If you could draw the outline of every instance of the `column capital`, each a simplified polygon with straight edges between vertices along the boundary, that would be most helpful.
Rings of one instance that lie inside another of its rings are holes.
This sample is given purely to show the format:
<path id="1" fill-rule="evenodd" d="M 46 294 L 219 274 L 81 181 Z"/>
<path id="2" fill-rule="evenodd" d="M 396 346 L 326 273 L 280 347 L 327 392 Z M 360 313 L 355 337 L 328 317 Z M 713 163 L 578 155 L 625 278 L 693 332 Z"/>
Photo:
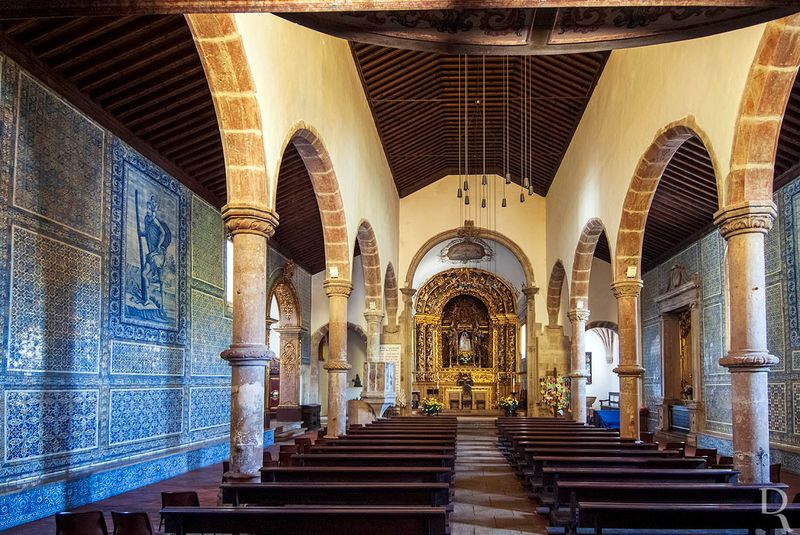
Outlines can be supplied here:
<path id="1" fill-rule="evenodd" d="M 613 369 L 613 372 L 618 374 L 618 376 L 623 377 L 639 377 L 643 376 L 644 372 L 644 368 L 638 365 L 634 364 L 621 364 L 621 365 Z"/>
<path id="2" fill-rule="evenodd" d="M 587 309 L 573 309 L 566 313 L 571 322 L 575 323 L 576 322 L 585 322 L 589 320 L 590 315 L 590 311 Z"/>
<path id="3" fill-rule="evenodd" d="M 571 379 L 575 379 L 586 378 L 590 377 L 589 373 L 587 371 L 583 370 L 572 370 L 568 375 Z"/>
<path id="4" fill-rule="evenodd" d="M 347 298 L 349 297 L 352 291 L 353 287 L 350 281 L 341 279 L 326 279 L 323 284 L 327 297 L 340 296 Z"/>
<path id="5" fill-rule="evenodd" d="M 729 372 L 740 371 L 754 371 L 765 370 L 779 363 L 779 358 L 765 352 L 747 352 L 737 353 L 731 352 L 718 361 L 721 366 L 729 368 Z"/>
<path id="6" fill-rule="evenodd" d="M 278 214 L 267 206 L 256 203 L 239 203 L 231 202 L 222 207 L 221 215 L 224 221 L 226 230 L 230 235 L 234 236 L 238 234 L 253 234 L 261 236 L 268 239 L 272 237 L 278 224 L 279 220 Z"/>
<path id="7" fill-rule="evenodd" d="M 413 288 L 400 288 L 400 291 L 403 296 L 404 300 L 410 302 L 417 290 Z"/>
<path id="8" fill-rule="evenodd" d="M 714 224 L 719 227 L 721 234 L 726 240 L 733 236 L 751 233 L 765 234 L 769 232 L 777 215 L 776 205 L 771 201 L 745 201 L 727 207 L 715 213 Z"/>
<path id="9" fill-rule="evenodd" d="M 352 368 L 352 367 L 348 362 L 341 360 L 327 360 L 323 366 L 323 368 L 327 370 L 331 373 L 343 373 Z"/>
<path id="10" fill-rule="evenodd" d="M 539 292 L 539 288 L 535 286 L 531 286 L 523 288 L 522 287 L 522 291 L 525 296 L 529 299 L 533 299 L 538 293 Z"/>
<path id="11" fill-rule="evenodd" d="M 629 279 L 627 280 L 623 280 L 612 283 L 611 287 L 614 294 L 615 298 L 619 299 L 623 297 L 637 297 L 640 295 L 643 285 L 643 281 L 640 279 Z"/>
<path id="12" fill-rule="evenodd" d="M 234 344 L 219 355 L 232 366 L 248 366 L 267 365 L 269 361 L 275 358 L 275 353 L 263 344 Z"/>
<path id="13" fill-rule="evenodd" d="M 366 319 L 367 323 L 374 322 L 382 322 L 384 315 L 383 311 L 378 310 L 374 310 L 368 309 L 363 313 L 365 319 Z"/>

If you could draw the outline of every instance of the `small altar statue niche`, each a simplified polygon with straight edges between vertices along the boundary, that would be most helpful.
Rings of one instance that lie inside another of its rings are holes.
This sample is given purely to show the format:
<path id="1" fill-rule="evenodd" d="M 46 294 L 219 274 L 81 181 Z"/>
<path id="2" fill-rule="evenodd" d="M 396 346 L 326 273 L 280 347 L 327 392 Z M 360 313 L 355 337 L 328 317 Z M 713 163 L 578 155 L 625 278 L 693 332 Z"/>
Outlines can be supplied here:
<path id="1" fill-rule="evenodd" d="M 486 345 L 486 335 L 481 328 L 481 310 L 472 302 L 472 298 L 468 297 L 459 299 L 454 303 L 448 314 L 450 322 L 446 335 L 447 343 L 445 349 L 444 362 L 446 367 L 490 367 L 490 361 Z"/>

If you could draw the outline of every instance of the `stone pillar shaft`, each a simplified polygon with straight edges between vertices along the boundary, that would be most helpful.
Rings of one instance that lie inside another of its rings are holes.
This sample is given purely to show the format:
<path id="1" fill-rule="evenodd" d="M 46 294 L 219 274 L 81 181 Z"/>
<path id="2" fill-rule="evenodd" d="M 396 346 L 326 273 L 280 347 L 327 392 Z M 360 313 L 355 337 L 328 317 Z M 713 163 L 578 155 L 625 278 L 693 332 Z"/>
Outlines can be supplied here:
<path id="1" fill-rule="evenodd" d="M 417 290 L 411 288 L 400 288 L 403 301 L 402 324 L 401 328 L 402 332 L 402 357 L 400 374 L 401 388 L 405 395 L 405 400 L 409 409 L 411 406 L 414 377 L 415 377 L 414 360 L 415 334 L 415 328 L 413 316 L 413 296 Z"/>
<path id="2" fill-rule="evenodd" d="M 324 287 L 329 299 L 328 359 L 323 367 L 329 372 L 328 380 L 327 438 L 336 438 L 346 433 L 346 414 L 347 402 L 346 398 L 347 372 L 351 367 L 347 361 L 347 311 L 348 299 L 352 289 L 352 285 L 349 281 L 334 279 L 329 279 L 324 282 Z"/>
<path id="3" fill-rule="evenodd" d="M 230 471 L 225 475 L 231 481 L 259 481 L 263 457 L 265 367 L 272 356 L 266 345 L 266 291 L 267 241 L 273 234 L 278 221 L 277 214 L 261 206 L 228 204 L 221 211 L 228 232 L 232 235 L 234 252 L 233 269 L 233 310 L 232 345 L 220 355 L 231 364 Z"/>
<path id="4" fill-rule="evenodd" d="M 380 360 L 381 331 L 384 314 L 379 311 L 367 310 L 364 314 L 367 324 L 367 361 L 376 362 Z"/>
<path id="5" fill-rule="evenodd" d="M 539 392 L 538 373 L 539 366 L 538 359 L 538 354 L 536 348 L 536 329 L 535 296 L 538 294 L 539 288 L 534 286 L 523 288 L 523 292 L 526 296 L 526 347 L 527 405 L 526 407 L 528 416 L 533 416 L 540 396 Z"/>
<path id="6" fill-rule="evenodd" d="M 619 341 L 620 349 L 620 365 L 613 371 L 619 375 L 620 387 L 620 437 L 625 438 L 632 438 L 639 439 L 640 435 L 639 416 L 639 408 L 641 404 L 641 389 L 640 382 L 644 371 L 641 365 L 640 342 L 640 320 L 639 297 L 643 283 L 637 279 L 618 281 L 611 285 L 618 304 Z"/>
<path id="7" fill-rule="evenodd" d="M 730 351 L 719 363 L 728 368 L 731 374 L 732 421 L 734 467 L 740 471 L 739 482 L 745 484 L 758 484 L 769 482 L 769 434 L 768 369 L 779 362 L 777 358 L 769 354 L 767 343 L 764 238 L 772 225 L 776 212 L 773 202 L 753 203 L 746 202 L 727 208 L 716 215 L 715 221 L 728 244 L 728 280 L 730 299 Z"/>
<path id="8" fill-rule="evenodd" d="M 590 312 L 586 309 L 573 309 L 568 314 L 572 327 L 571 356 L 571 371 L 569 375 L 571 379 L 571 406 L 573 418 L 576 422 L 586 423 L 587 419 L 586 398 L 586 382 L 588 376 L 585 365 L 586 323 L 589 318 Z"/>

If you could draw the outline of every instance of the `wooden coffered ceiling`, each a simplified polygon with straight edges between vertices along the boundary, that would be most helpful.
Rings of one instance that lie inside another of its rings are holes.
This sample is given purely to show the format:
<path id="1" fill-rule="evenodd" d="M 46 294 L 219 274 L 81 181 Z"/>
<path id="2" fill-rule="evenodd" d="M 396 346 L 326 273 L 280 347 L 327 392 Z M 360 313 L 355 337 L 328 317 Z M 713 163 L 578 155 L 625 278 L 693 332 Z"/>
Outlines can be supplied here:
<path id="1" fill-rule="evenodd" d="M 775 173 L 774 190 L 781 188 L 789 182 L 800 176 L 800 77 L 796 77 L 794 83 L 792 91 L 789 98 L 784 116 L 775 159 Z"/>
<path id="2" fill-rule="evenodd" d="M 189 29 L 182 15 L 151 15 L 147 16 L 50 18 L 0 20 L 0 49 L 87 114 L 217 207 L 223 204 L 225 197 L 225 171 L 222 147 L 213 103 L 201 62 Z"/>
<path id="3" fill-rule="evenodd" d="M 469 136 L 469 168 L 471 173 L 480 173 L 482 166 L 482 133 L 483 57 L 439 54 L 353 43 L 352 49 L 399 194 L 404 197 L 449 174 L 459 174 L 459 156 L 460 134 Z M 524 127 L 528 129 L 531 172 L 530 177 L 536 193 L 545 196 L 548 190 L 608 57 L 607 52 L 524 57 L 485 56 L 486 148 L 486 173 L 506 174 L 504 163 L 504 124 L 507 77 L 509 129 L 509 171 L 514 182 L 521 184 L 520 136 Z M 526 62 L 528 90 L 523 94 L 521 87 L 523 62 Z M 466 87 L 468 105 L 462 104 Z M 466 107 L 469 128 L 464 127 Z"/>

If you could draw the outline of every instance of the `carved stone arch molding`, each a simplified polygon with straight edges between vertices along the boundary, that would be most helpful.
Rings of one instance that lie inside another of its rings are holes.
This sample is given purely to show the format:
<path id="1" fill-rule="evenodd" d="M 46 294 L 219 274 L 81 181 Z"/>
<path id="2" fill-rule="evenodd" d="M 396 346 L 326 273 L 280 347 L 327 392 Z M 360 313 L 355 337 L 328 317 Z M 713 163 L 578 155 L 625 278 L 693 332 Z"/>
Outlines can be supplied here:
<path id="1" fill-rule="evenodd" d="M 301 307 L 298 295 L 292 280 L 295 266 L 294 262 L 288 261 L 281 270 L 279 275 L 273 281 L 267 297 L 267 317 L 269 317 L 269 309 L 273 295 L 276 299 L 280 310 L 278 328 L 291 327 L 301 328 L 302 324 Z"/>
<path id="2" fill-rule="evenodd" d="M 315 351 L 319 360 L 324 360 L 319 352 L 319 347 L 323 340 L 327 337 L 329 329 L 329 324 L 326 323 L 314 332 L 311 337 L 311 343 L 312 351 Z M 349 322 L 347 322 L 347 330 L 356 334 L 366 346 L 368 338 L 366 332 L 360 325 Z"/>
<path id="3" fill-rule="evenodd" d="M 566 275 L 565 269 L 561 260 L 557 260 L 553 267 L 548 284 L 547 297 L 547 305 L 549 326 L 553 327 L 557 325 L 560 309 L 563 285 Z"/>
<path id="4" fill-rule="evenodd" d="M 509 284 L 490 272 L 477 269 L 467 269 L 459 268 L 442 272 L 432 277 L 424 284 L 417 294 L 416 307 L 416 315 L 441 315 L 445 305 L 454 297 L 458 295 L 472 295 L 485 303 L 491 315 L 495 316 L 506 315 L 516 315 L 516 301 L 515 292 Z"/>

